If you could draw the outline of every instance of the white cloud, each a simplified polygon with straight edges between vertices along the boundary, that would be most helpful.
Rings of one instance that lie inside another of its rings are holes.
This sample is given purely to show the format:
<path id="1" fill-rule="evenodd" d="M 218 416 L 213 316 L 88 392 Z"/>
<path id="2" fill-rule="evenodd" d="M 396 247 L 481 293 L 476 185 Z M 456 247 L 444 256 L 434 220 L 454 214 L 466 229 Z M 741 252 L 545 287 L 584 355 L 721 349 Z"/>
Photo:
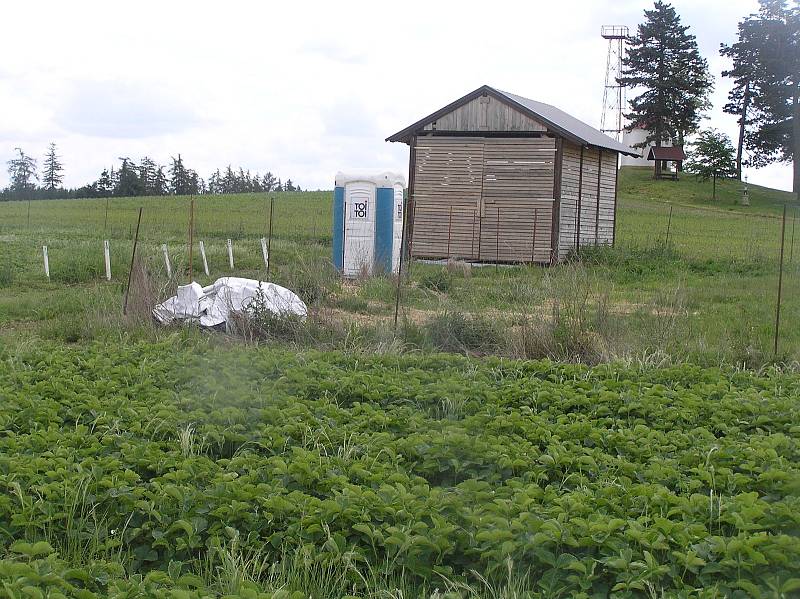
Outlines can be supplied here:
<path id="1" fill-rule="evenodd" d="M 148 155 L 163 163 L 178 152 L 204 176 L 230 163 L 263 172 L 268 169 L 310 188 L 330 188 L 337 169 L 354 167 L 407 169 L 407 147 L 384 142 L 384 138 L 484 83 L 557 105 L 592 124 L 599 125 L 606 47 L 598 32 L 602 24 L 637 24 L 651 0 L 600 3 L 588 0 L 557 3 L 411 0 L 401 3 L 345 2 L 161 2 L 142 0 L 131 6 L 97 1 L 75 3 L 34 1 L 4 6 L 4 23 L 13 23 L 0 38 L 0 162 L 9 158 L 15 145 L 38 157 L 51 139 L 59 144 L 67 167 L 66 184 L 79 185 L 91 180 L 118 157 Z M 678 11 L 691 27 L 717 76 L 724 65 L 717 56 L 719 42 L 733 42 L 737 21 L 757 8 L 756 0 L 674 0 Z M 718 80 L 710 124 L 735 136 L 736 120 L 720 113 L 729 83 Z M 750 172 L 750 181 L 791 188 L 791 168 L 783 165 Z"/>
<path id="2" fill-rule="evenodd" d="M 75 84 L 53 116 L 56 123 L 66 131 L 88 137 L 98 137 L 122 139 L 129 138 L 148 138 L 179 133 L 208 123 L 196 114 L 191 104 L 179 96 L 172 97 L 160 91 L 157 85 L 148 88 L 114 80 L 108 81 L 82 81 Z"/>

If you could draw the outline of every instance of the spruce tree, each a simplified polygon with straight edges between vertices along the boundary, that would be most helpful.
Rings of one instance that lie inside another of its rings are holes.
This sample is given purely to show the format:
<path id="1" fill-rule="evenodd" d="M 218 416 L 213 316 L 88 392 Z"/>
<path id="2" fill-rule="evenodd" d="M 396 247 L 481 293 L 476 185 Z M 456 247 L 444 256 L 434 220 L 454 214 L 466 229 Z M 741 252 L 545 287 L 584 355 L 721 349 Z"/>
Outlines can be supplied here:
<path id="1" fill-rule="evenodd" d="M 273 191 L 277 182 L 275 177 L 272 173 L 268 171 L 264 176 L 262 182 L 262 189 L 266 192 Z"/>
<path id="2" fill-rule="evenodd" d="M 63 165 L 60 161 L 60 157 L 56 153 L 56 144 L 51 142 L 44 160 L 43 171 L 43 185 L 45 190 L 52 191 L 61 186 L 63 179 Z"/>
<path id="3" fill-rule="evenodd" d="M 113 174 L 113 167 L 110 175 L 109 171 L 104 169 L 101 173 L 100 177 L 93 185 L 96 194 L 100 197 L 108 197 L 112 195 L 114 187 Z"/>
<path id="4" fill-rule="evenodd" d="M 186 195 L 190 193 L 191 185 L 189 172 L 184 165 L 181 155 L 179 153 L 176 159 L 174 156 L 169 171 L 170 175 L 169 184 L 169 189 L 172 194 L 177 195 Z"/>
<path id="5" fill-rule="evenodd" d="M 129 197 L 143 195 L 144 191 L 137 168 L 131 160 L 126 157 L 119 158 L 122 162 L 119 170 L 113 195 L 121 197 Z"/>
<path id="6" fill-rule="evenodd" d="M 659 0 L 655 4 L 653 10 L 644 10 L 645 22 L 638 26 L 637 34 L 629 39 L 627 55 L 623 58 L 623 72 L 618 81 L 624 86 L 642 89 L 641 93 L 629 101 L 630 112 L 625 115 L 634 126 L 641 126 L 648 130 L 648 135 L 640 148 L 652 143 L 659 148 L 665 140 L 681 146 L 687 135 L 697 130 L 703 112 L 708 106 L 708 96 L 712 87 L 712 81 L 706 60 L 700 55 L 695 36 L 688 33 L 688 26 L 681 25 L 680 18 L 672 6 Z M 661 163 L 656 160 L 657 174 Z"/>
<path id="7" fill-rule="evenodd" d="M 164 170 L 164 166 L 158 164 L 155 168 L 152 183 L 152 194 L 160 196 L 169 194 L 168 183 Z"/>
<path id="8" fill-rule="evenodd" d="M 793 162 L 793 190 L 800 198 L 800 163 L 797 159 L 800 154 L 800 9 L 796 4 L 790 7 L 782 0 L 762 0 L 759 13 L 753 16 L 754 25 L 746 42 L 752 49 L 754 62 L 752 66 L 754 91 L 752 95 L 745 144 L 750 153 L 748 164 L 758 167 L 774 162 Z"/>

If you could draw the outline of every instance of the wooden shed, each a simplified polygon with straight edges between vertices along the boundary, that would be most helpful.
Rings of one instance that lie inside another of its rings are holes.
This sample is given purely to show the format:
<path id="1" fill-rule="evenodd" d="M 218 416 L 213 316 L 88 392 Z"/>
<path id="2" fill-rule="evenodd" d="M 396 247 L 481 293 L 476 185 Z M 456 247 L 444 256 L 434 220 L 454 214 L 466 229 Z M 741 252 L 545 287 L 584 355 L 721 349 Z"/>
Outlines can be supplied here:
<path id="1" fill-rule="evenodd" d="M 392 142 L 404 142 L 410 146 L 409 177 L 409 205 L 406 233 L 412 258 L 456 258 L 479 261 L 554 263 L 563 258 L 577 245 L 614 244 L 618 154 L 640 156 L 637 152 L 557 108 L 487 86 L 483 86 L 386 139 Z"/>

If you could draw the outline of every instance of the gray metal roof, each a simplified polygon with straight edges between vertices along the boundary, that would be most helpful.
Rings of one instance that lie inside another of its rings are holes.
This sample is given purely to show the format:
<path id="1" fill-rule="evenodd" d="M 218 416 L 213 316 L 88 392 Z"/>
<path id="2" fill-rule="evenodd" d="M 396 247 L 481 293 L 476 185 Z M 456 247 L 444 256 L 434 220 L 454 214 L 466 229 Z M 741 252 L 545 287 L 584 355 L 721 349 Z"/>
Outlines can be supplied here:
<path id="1" fill-rule="evenodd" d="M 551 105 L 499 90 L 488 85 L 484 85 L 456 101 L 389 137 L 386 141 L 398 141 L 407 142 L 419 130 L 429 123 L 436 120 L 443 115 L 481 95 L 490 94 L 514 107 L 521 112 L 543 123 L 550 129 L 575 142 L 606 149 L 636 157 L 641 157 L 641 153 L 619 142 L 580 120 Z"/>
<path id="2" fill-rule="evenodd" d="M 589 145 L 604 148 L 637 157 L 642 156 L 639 152 L 621 143 L 582 121 L 551 105 L 493 88 L 497 92 L 511 101 L 524 107 L 538 116 Z"/>

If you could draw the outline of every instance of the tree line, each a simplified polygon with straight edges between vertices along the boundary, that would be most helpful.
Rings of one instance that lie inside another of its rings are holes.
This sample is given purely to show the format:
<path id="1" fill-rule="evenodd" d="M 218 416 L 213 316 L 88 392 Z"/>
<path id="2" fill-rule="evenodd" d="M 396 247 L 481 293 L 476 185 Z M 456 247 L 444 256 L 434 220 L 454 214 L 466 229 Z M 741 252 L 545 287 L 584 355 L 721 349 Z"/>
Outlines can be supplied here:
<path id="1" fill-rule="evenodd" d="M 38 167 L 38 161 L 20 148 L 15 148 L 16 156 L 7 162 L 10 184 L 0 192 L 0 200 L 29 199 L 115 197 L 213 194 L 256 192 L 302 191 L 300 186 L 294 184 L 291 179 L 283 181 L 270 172 L 263 175 L 229 165 L 223 170 L 217 169 L 205 180 L 199 176 L 195 170 L 186 166 L 181 154 L 171 158 L 168 166 L 161 165 L 146 156 L 136 162 L 127 157 L 120 157 L 118 165 L 103 170 L 96 181 L 78 188 L 68 189 L 63 187 L 64 168 L 55 143 L 50 143 L 42 163 L 41 176 Z"/>
<path id="2" fill-rule="evenodd" d="M 713 129 L 700 130 L 700 123 L 711 105 L 709 98 L 714 84 L 706 59 L 701 56 L 695 38 L 682 23 L 674 7 L 661 1 L 655 2 L 653 9 L 644 11 L 644 21 L 627 41 L 627 49 L 619 84 L 641 91 L 629 103 L 629 110 L 625 115 L 631 124 L 629 128 L 642 127 L 649 132 L 641 147 L 669 143 L 683 147 L 690 135 L 698 134 L 689 146 L 693 156 L 686 167 L 704 178 L 735 177 L 741 179 L 743 165 L 758 168 L 774 162 L 793 162 L 793 192 L 800 194 L 800 79 L 800 10 L 796 1 L 776 0 L 759 0 L 759 11 L 742 19 L 738 26 L 737 41 L 731 45 L 721 44 L 720 54 L 730 60 L 731 67 L 721 74 L 734 82 L 723 111 L 738 117 L 739 133 L 736 148 L 727 136 Z"/>

